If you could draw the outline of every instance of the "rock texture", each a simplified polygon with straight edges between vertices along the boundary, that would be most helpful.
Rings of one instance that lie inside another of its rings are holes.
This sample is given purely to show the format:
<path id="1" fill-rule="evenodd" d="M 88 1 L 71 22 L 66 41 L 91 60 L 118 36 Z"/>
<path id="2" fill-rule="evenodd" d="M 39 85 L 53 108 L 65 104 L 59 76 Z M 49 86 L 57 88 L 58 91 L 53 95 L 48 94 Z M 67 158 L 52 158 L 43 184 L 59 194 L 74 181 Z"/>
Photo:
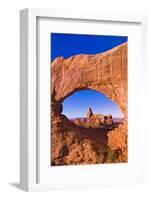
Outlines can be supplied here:
<path id="1" fill-rule="evenodd" d="M 77 125 L 82 126 L 88 128 L 106 128 L 111 129 L 115 127 L 118 123 L 115 124 L 113 121 L 112 115 L 110 114 L 106 115 L 100 114 L 93 114 L 92 108 L 89 108 L 87 113 L 87 117 L 85 118 L 79 118 L 71 119 L 71 121 L 75 123 Z"/>
<path id="2" fill-rule="evenodd" d="M 104 153 L 107 146 L 107 137 L 105 133 L 104 132 L 96 131 L 92 129 L 88 131 L 87 128 L 77 126 L 69 120 L 63 115 L 57 117 L 52 119 L 52 146 L 51 163 L 53 166 L 60 165 L 68 165 L 75 164 L 73 165 L 82 164 L 92 164 L 103 163 L 104 161 Z"/>
<path id="3" fill-rule="evenodd" d="M 105 126 L 109 125 L 112 125 L 113 123 L 112 115 L 108 114 L 110 115 L 97 114 L 93 115 L 90 119 L 90 120 L 93 124 L 93 122 L 97 125 L 107 125 Z"/>
<path id="4" fill-rule="evenodd" d="M 112 148 L 109 146 L 117 146 L 107 142 L 109 137 L 109 141 L 112 141 L 112 133 L 110 136 L 105 133 L 98 133 L 97 130 L 89 130 L 83 127 L 78 127 L 63 115 L 61 114 L 62 110 L 62 104 L 63 100 L 77 91 L 85 89 L 92 89 L 103 93 L 111 99 L 117 103 L 123 112 L 126 120 L 127 116 L 127 43 L 123 44 L 103 53 L 94 55 L 79 55 L 73 56 L 67 59 L 60 57 L 56 58 L 51 65 L 51 74 L 52 78 L 51 89 L 52 103 L 51 101 L 52 138 L 51 159 L 52 165 L 56 165 L 92 163 L 107 163 L 111 161 L 107 152 L 112 152 L 114 156 L 111 157 L 116 159 L 114 160 L 119 160 L 119 158 L 122 154 L 122 150 L 123 146 L 118 145 L 117 144 L 118 148 Z M 125 142 L 125 137 L 124 142 L 121 136 L 121 144 Z M 121 161 L 126 163 L 127 158 L 123 157 L 126 159 Z M 123 128 L 123 132 L 125 132 L 125 128 Z M 113 130 L 118 132 L 121 130 Z"/>
<path id="5" fill-rule="evenodd" d="M 54 60 L 51 66 L 52 82 L 52 90 L 51 88 L 52 95 L 55 99 L 56 102 L 61 104 L 64 99 L 72 94 L 77 91 L 84 89 L 92 89 L 103 93 L 113 100 L 119 105 L 125 116 L 126 116 L 127 112 L 127 43 L 123 44 L 103 53 L 94 55 L 78 55 L 65 59 L 63 57 L 59 57 Z"/>

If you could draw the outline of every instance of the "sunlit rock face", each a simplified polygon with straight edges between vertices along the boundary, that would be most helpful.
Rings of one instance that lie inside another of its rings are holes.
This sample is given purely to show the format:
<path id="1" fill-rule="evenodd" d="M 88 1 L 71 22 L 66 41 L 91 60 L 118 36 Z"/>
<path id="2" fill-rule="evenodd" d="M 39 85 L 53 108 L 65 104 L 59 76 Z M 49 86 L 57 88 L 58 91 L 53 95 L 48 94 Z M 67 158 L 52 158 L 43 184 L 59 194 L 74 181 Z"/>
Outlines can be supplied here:
<path id="1" fill-rule="evenodd" d="M 77 91 L 85 89 L 92 89 L 104 93 L 108 97 L 117 103 L 121 109 L 124 115 L 125 119 L 127 118 L 127 42 L 108 51 L 99 54 L 91 55 L 78 55 L 65 59 L 63 57 L 59 57 L 54 60 L 51 65 L 51 75 L 52 79 L 51 86 L 51 93 L 52 98 L 51 108 L 52 126 L 51 137 L 52 141 L 51 142 L 52 146 L 51 151 L 51 160 L 53 165 L 80 164 L 103 163 L 110 162 L 107 158 L 106 148 L 110 147 L 111 142 L 110 138 L 110 132 L 107 134 L 103 134 L 98 137 L 99 133 L 97 131 L 95 135 L 100 139 L 96 141 L 95 137 L 91 134 L 92 130 L 85 129 L 81 127 L 77 127 L 74 123 L 70 122 L 65 116 L 61 114 L 62 110 L 62 104 L 63 100 Z M 119 144 L 117 149 L 112 150 L 117 151 L 115 156 L 116 160 L 114 162 L 118 161 L 119 157 L 123 159 L 119 160 L 122 162 L 127 162 L 127 156 L 122 157 L 122 148 Z M 125 144 L 124 149 L 127 144 L 126 139 L 127 136 L 123 137 L 122 133 L 121 140 L 121 144 Z M 116 141 L 115 137 L 120 135 L 115 132 L 119 132 L 117 127 L 117 129 L 111 131 L 115 131 L 114 137 L 114 141 Z M 91 118 L 93 113 L 91 113 Z M 121 128 L 123 132 L 125 131 Z M 96 132 L 93 130 L 94 134 Z"/>
<path id="2" fill-rule="evenodd" d="M 110 114 L 106 115 L 102 114 L 94 114 L 91 107 L 88 110 L 86 117 L 82 118 L 75 118 L 70 120 L 76 124 L 76 125 L 81 126 L 88 128 L 106 128 L 111 129 L 115 127 L 116 127 L 116 125 L 113 121 L 112 115 Z"/>
<path id="3" fill-rule="evenodd" d="M 92 110 L 91 106 L 88 110 L 87 115 L 88 120 L 89 119 L 94 115 L 92 111 Z"/>

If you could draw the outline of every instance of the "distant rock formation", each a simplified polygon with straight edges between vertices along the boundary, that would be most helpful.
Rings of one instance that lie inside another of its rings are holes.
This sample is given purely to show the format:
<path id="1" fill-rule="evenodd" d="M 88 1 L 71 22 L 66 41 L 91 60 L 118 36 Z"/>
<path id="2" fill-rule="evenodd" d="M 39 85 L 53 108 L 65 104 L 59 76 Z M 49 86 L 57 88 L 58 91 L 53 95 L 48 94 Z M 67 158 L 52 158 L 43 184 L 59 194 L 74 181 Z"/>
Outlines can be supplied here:
<path id="1" fill-rule="evenodd" d="M 112 115 L 111 114 L 107 115 L 100 114 L 96 114 L 92 116 L 91 119 L 92 123 L 93 121 L 97 123 L 98 123 L 99 126 L 99 124 L 102 125 L 100 124 L 107 125 L 112 125 L 113 123 Z"/>
<path id="2" fill-rule="evenodd" d="M 93 114 L 92 108 L 89 108 L 87 114 L 87 116 L 85 124 L 83 123 L 84 126 L 87 127 L 91 127 L 96 128 L 101 126 L 99 125 L 112 125 L 113 123 L 112 115 L 111 114 L 107 115 L 99 114 Z M 81 123 L 77 123 L 79 124 Z M 82 122 L 81 124 L 82 126 Z"/>
<path id="3" fill-rule="evenodd" d="M 87 114 L 87 118 L 90 119 L 93 115 L 93 113 L 91 107 L 89 107 Z"/>

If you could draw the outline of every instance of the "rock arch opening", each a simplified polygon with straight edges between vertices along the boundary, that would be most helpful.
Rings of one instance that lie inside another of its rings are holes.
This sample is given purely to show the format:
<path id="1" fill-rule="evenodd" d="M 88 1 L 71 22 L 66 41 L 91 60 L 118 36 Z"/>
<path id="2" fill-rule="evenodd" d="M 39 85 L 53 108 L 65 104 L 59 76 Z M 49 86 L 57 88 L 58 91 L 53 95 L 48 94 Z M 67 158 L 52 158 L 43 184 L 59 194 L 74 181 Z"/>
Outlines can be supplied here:
<path id="1" fill-rule="evenodd" d="M 71 121 L 77 125 L 80 126 L 87 128 L 106 128 L 111 129 L 116 127 L 121 123 L 122 123 L 124 116 L 122 112 L 117 103 L 113 101 L 104 94 L 95 90 L 89 89 L 84 89 L 82 90 L 76 91 L 66 98 L 64 100 L 62 103 L 63 108 L 62 109 L 62 114 L 64 114 Z"/>

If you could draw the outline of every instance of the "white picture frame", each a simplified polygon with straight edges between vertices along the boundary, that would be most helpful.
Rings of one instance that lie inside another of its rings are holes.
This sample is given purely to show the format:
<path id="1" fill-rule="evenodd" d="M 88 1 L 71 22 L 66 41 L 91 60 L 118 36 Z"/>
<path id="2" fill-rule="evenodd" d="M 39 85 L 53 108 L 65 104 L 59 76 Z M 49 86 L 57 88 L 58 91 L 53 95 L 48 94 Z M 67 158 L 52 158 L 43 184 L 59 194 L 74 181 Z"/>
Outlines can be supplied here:
<path id="1" fill-rule="evenodd" d="M 46 9 L 36 9 L 30 8 L 28 9 L 21 10 L 20 15 L 20 182 L 21 188 L 27 191 L 34 191 L 45 190 L 60 189 L 67 188 L 78 187 L 78 186 L 73 184 L 72 182 L 61 186 L 61 183 L 59 186 L 51 184 L 45 183 L 37 183 L 37 177 L 39 172 L 38 167 L 38 155 L 39 151 L 37 143 L 38 143 L 37 132 L 38 126 L 37 124 L 38 114 L 37 97 L 38 99 L 37 89 L 38 85 L 37 72 L 37 39 L 36 35 L 37 29 L 37 19 L 40 17 L 49 19 L 53 18 L 62 19 L 60 20 L 69 19 L 70 21 L 75 20 L 79 20 L 95 22 L 104 21 L 104 22 L 117 23 L 115 22 L 131 24 L 136 23 L 140 25 L 141 37 L 141 63 L 142 83 L 145 87 L 146 65 L 147 67 L 146 60 L 147 43 L 146 36 L 147 28 L 145 16 L 130 16 L 106 14 L 81 12 L 65 11 L 58 11 Z M 142 170 L 140 176 L 131 178 L 130 176 L 128 180 L 118 181 L 113 182 L 108 181 L 103 184 L 98 182 L 97 184 L 94 183 L 79 185 L 79 187 L 86 187 L 109 185 L 124 185 L 141 183 L 145 183 L 147 178 L 146 166 L 147 166 L 146 159 L 147 161 L 145 154 L 141 166 Z M 143 152 L 145 153 L 146 149 L 145 144 L 146 136 L 141 141 L 144 148 Z"/>

